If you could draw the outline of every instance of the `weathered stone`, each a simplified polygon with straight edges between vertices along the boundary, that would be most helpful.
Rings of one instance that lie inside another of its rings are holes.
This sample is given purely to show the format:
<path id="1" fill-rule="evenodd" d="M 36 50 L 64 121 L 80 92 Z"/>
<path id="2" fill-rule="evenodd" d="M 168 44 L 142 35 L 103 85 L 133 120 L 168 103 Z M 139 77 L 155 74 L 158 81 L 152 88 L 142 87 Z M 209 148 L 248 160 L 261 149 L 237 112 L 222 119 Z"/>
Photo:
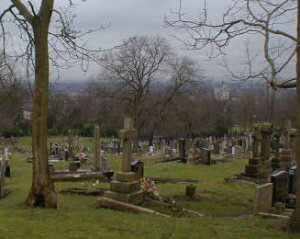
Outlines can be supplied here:
<path id="1" fill-rule="evenodd" d="M 178 142 L 179 155 L 179 159 L 184 163 L 188 162 L 187 161 L 186 154 L 186 140 L 184 139 L 179 139 Z"/>
<path id="2" fill-rule="evenodd" d="M 101 167 L 100 169 L 101 163 L 101 150 L 100 133 L 100 128 L 97 124 L 95 127 L 95 138 L 94 155 L 94 165 L 95 171 L 100 171 Z"/>
<path id="3" fill-rule="evenodd" d="M 122 139 L 123 150 L 123 154 L 122 165 L 121 165 L 123 173 L 124 172 L 129 172 L 131 171 L 132 153 L 133 146 L 136 136 L 137 138 L 137 133 L 135 129 L 133 128 L 133 124 L 132 119 L 128 118 L 125 118 L 124 123 L 124 130 L 123 128 L 120 132 L 120 135 Z"/>
<path id="4" fill-rule="evenodd" d="M 135 181 L 136 179 L 136 174 L 133 172 L 116 172 L 116 180 L 122 182 L 126 182 Z"/>
<path id="5" fill-rule="evenodd" d="M 143 192 L 140 188 L 140 184 L 137 178 L 137 173 L 131 172 L 132 168 L 132 149 L 136 135 L 137 135 L 136 131 L 133 127 L 133 123 L 130 118 L 126 118 L 124 122 L 124 128 L 121 132 L 123 147 L 122 172 L 117 172 L 115 180 L 111 182 L 111 191 L 105 192 L 104 196 L 109 198 L 128 203 L 139 204 L 143 202 Z"/>
<path id="6" fill-rule="evenodd" d="M 286 203 L 286 202 L 288 198 L 288 173 L 285 171 L 276 171 L 272 174 L 271 179 L 272 184 L 273 182 L 273 204 L 276 204 L 274 203 L 279 202 Z"/>
<path id="7" fill-rule="evenodd" d="M 289 182 L 288 191 L 290 194 L 295 194 L 296 192 L 296 174 L 297 166 L 294 166 L 290 168 L 289 171 L 289 177 L 288 184 Z"/>
<path id="8" fill-rule="evenodd" d="M 256 187 L 256 191 L 254 205 L 254 213 L 256 214 L 260 212 L 270 212 L 270 211 L 272 208 L 272 201 L 273 189 L 273 185 L 272 183 L 268 183 L 266 184 L 260 185 Z"/>
<path id="9" fill-rule="evenodd" d="M 140 185 L 138 181 L 127 182 L 113 181 L 112 181 L 110 185 L 111 187 L 111 191 L 121 193 L 131 193 L 139 190 L 140 189 Z"/>
<path id="10" fill-rule="evenodd" d="M 104 193 L 104 197 L 106 197 L 111 198 L 116 200 L 121 201 L 128 203 L 136 204 L 140 204 L 143 202 L 144 198 L 144 194 L 142 190 L 139 190 L 139 191 L 131 193 L 120 193 L 111 191 L 107 191 Z"/>
<path id="11" fill-rule="evenodd" d="M 143 162 L 139 160 L 136 160 L 132 162 L 131 165 L 131 171 L 135 173 L 136 177 L 136 180 L 139 180 L 143 178 L 144 176 L 144 164 Z"/>
<path id="12" fill-rule="evenodd" d="M 267 123 L 263 124 L 257 124 L 255 127 L 255 131 L 253 137 L 253 149 L 252 156 L 249 160 L 249 164 L 245 168 L 245 173 L 244 175 L 248 177 L 253 178 L 260 183 L 269 181 L 272 170 L 272 166 L 270 158 L 271 152 L 271 143 L 272 125 Z"/>

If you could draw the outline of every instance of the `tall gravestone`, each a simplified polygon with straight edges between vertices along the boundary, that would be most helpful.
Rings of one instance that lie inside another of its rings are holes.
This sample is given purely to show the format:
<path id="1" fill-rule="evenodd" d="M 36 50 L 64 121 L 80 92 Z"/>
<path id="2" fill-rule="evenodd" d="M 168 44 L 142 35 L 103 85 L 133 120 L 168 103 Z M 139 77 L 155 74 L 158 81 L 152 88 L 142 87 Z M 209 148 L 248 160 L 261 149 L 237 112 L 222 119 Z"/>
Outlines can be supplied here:
<path id="1" fill-rule="evenodd" d="M 104 196 L 110 198 L 128 203 L 139 204 L 143 202 L 143 191 L 141 190 L 140 183 L 137 179 L 136 173 L 132 172 L 131 169 L 132 157 L 132 153 L 133 145 L 137 136 L 137 132 L 133 127 L 133 122 L 131 118 L 125 118 L 124 125 L 124 129 L 121 130 L 120 135 L 122 139 L 123 151 L 123 157 L 121 167 L 121 171 L 116 173 L 115 180 L 112 181 L 110 187 L 111 185 L 110 191 L 105 192 Z"/>
<path id="2" fill-rule="evenodd" d="M 295 139 L 297 134 L 297 130 L 292 128 L 288 128 L 290 129 L 285 130 L 282 135 L 282 143 L 283 147 L 279 152 L 279 168 L 283 170 L 288 170 L 293 164 L 295 160 Z"/>
<path id="3" fill-rule="evenodd" d="M 280 138 L 280 134 L 281 133 L 277 132 L 273 134 L 272 139 L 271 147 L 273 152 L 272 163 L 272 167 L 273 171 L 280 168 Z"/>
<path id="4" fill-rule="evenodd" d="M 100 135 L 100 129 L 99 125 L 96 125 L 95 128 L 95 144 L 94 155 L 95 153 L 94 158 L 94 165 L 95 171 L 100 171 L 101 169 L 101 144 L 100 140 L 101 142 Z"/>
<path id="5" fill-rule="evenodd" d="M 271 154 L 271 143 L 272 125 L 268 123 L 264 123 L 262 124 L 256 124 L 254 128 L 253 141 L 253 148 L 252 155 L 249 160 L 249 164 L 246 166 L 244 175 L 254 180 L 258 183 L 262 183 L 269 182 L 271 173 L 272 172 L 270 156 Z"/>
<path id="6" fill-rule="evenodd" d="M 184 163 L 188 162 L 187 161 L 186 154 L 186 140 L 182 138 L 178 140 L 178 145 L 179 155 L 179 159 Z"/>
<path id="7" fill-rule="evenodd" d="M 72 133 L 72 132 L 69 128 L 68 132 L 68 136 L 67 141 L 68 147 L 69 157 L 72 159 L 74 156 L 74 141 Z"/>

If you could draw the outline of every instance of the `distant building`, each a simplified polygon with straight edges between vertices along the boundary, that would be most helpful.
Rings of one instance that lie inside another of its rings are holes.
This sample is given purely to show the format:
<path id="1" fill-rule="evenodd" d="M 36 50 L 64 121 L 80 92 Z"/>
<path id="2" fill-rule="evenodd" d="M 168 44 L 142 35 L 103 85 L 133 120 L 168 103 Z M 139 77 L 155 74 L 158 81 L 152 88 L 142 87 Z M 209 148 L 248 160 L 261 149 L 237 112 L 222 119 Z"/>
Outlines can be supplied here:
<path id="1" fill-rule="evenodd" d="M 26 120 L 30 121 L 32 118 L 32 112 L 31 111 L 23 110 L 23 119 Z"/>
<path id="2" fill-rule="evenodd" d="M 30 101 L 26 102 L 23 105 L 23 113 L 22 111 L 23 119 L 26 120 L 31 121 L 32 119 L 32 102 Z"/>
<path id="3" fill-rule="evenodd" d="M 230 96 L 230 92 L 228 87 L 223 83 L 225 82 L 222 82 L 221 87 L 215 88 L 214 91 L 214 95 L 216 99 L 220 101 L 224 101 L 229 100 Z"/>

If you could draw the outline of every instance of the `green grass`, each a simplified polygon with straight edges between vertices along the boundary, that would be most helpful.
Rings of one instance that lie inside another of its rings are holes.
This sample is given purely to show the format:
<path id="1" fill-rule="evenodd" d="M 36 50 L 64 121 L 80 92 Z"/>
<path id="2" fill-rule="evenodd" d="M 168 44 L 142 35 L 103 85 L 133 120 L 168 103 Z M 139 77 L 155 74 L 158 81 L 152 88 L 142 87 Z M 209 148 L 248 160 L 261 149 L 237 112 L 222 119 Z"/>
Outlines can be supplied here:
<path id="1" fill-rule="evenodd" d="M 201 197 L 197 200 L 189 200 L 184 197 L 185 185 L 159 184 L 160 191 L 163 196 L 175 198 L 181 206 L 195 210 L 208 215 L 202 218 L 174 217 L 170 219 L 156 216 L 139 214 L 139 215 L 103 209 L 96 209 L 96 198 L 84 196 L 59 194 L 59 210 L 37 209 L 29 209 L 24 206 L 24 202 L 30 187 L 31 179 L 31 166 L 21 154 L 15 154 L 11 162 L 12 172 L 12 178 L 7 181 L 7 186 L 11 192 L 8 196 L 0 201 L 0 239 L 28 239 L 41 238 L 45 239 L 80 238 L 84 239 L 95 238 L 117 238 L 128 239 L 135 238 L 168 239 L 180 238 L 184 239 L 219 238 L 225 239 L 234 238 L 242 239 L 265 238 L 275 239 L 300 238 L 296 236 L 290 236 L 286 233 L 278 229 L 279 221 L 250 216 L 241 218 L 237 216 L 251 213 L 254 194 L 254 186 L 243 184 L 225 184 L 224 179 L 242 171 L 246 162 L 245 160 L 211 166 L 196 166 L 171 163 L 163 164 L 150 163 L 151 159 L 147 158 L 145 170 L 146 176 L 199 179 L 200 183 L 196 186 Z M 56 185 L 57 191 L 66 188 L 76 186 L 93 187 L 91 183 L 60 183 Z M 113 158 L 113 167 L 118 168 L 120 160 Z M 30 148 L 30 142 L 27 138 L 21 141 Z"/>

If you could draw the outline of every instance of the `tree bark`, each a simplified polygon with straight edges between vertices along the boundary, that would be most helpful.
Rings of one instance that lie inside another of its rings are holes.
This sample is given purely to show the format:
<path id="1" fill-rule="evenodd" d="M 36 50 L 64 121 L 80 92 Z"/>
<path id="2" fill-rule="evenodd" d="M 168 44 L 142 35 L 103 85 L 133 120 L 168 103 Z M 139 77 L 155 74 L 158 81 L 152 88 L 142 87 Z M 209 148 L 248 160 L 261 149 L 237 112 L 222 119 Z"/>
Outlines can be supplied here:
<path id="1" fill-rule="evenodd" d="M 296 158 L 297 168 L 296 175 L 297 179 L 296 182 L 296 186 L 297 190 L 296 195 L 297 200 L 296 201 L 296 207 L 290 221 L 290 228 L 292 232 L 295 232 L 300 233 L 300 48 L 299 44 L 300 34 L 300 0 L 298 0 L 298 12 L 297 21 L 298 19 L 297 28 L 297 40 L 298 38 L 297 51 L 296 72 L 297 86 L 296 91 L 297 89 L 297 116 L 296 127 L 298 131 L 297 131 L 295 152 L 296 154 Z"/>
<path id="2" fill-rule="evenodd" d="M 30 192 L 26 201 L 27 205 L 31 207 L 36 207 L 57 208 L 57 194 L 55 190 L 54 184 L 50 178 L 48 167 L 48 151 L 47 147 L 48 129 L 47 123 L 48 113 L 48 98 L 49 76 L 49 63 L 48 40 L 48 32 L 52 9 L 48 4 L 47 8 L 48 10 L 42 15 L 34 16 L 32 26 L 34 34 L 35 54 L 35 90 L 33 98 L 32 142 L 34 151 L 32 166 L 33 167 L 32 184 Z"/>

